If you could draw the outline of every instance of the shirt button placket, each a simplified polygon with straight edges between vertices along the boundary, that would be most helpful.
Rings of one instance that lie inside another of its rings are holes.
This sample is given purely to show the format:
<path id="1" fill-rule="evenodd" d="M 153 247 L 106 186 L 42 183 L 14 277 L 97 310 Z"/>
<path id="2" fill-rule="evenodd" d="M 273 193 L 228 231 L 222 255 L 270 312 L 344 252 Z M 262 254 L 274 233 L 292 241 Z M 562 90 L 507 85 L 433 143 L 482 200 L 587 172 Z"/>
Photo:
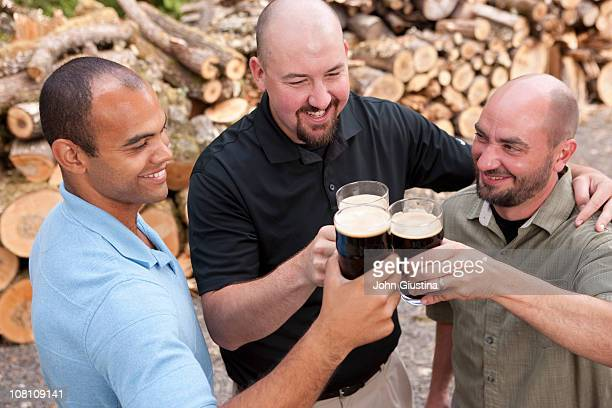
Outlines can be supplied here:
<path id="1" fill-rule="evenodd" d="M 500 312 L 496 303 L 490 301 L 486 301 L 485 306 L 485 334 L 481 341 L 483 341 L 483 365 L 484 387 L 484 407 L 497 407 L 499 402 L 500 395 L 498 393 L 498 388 L 496 383 L 498 382 L 497 373 L 497 365 L 498 361 L 497 354 L 497 343 L 496 338 L 499 333 L 500 327 Z"/>

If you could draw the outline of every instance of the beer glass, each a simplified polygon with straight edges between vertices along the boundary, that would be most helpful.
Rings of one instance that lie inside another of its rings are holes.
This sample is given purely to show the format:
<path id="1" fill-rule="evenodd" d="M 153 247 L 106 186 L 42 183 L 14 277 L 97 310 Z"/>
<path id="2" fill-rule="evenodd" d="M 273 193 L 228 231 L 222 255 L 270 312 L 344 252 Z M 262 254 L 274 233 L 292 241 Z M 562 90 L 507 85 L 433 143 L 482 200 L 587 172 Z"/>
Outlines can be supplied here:
<path id="1" fill-rule="evenodd" d="M 338 190 L 336 194 L 338 209 L 342 209 L 348 206 L 355 205 L 372 205 L 379 206 L 385 209 L 389 208 L 389 191 L 387 186 L 383 183 L 376 181 L 358 181 L 344 185 Z"/>
<path id="2" fill-rule="evenodd" d="M 386 255 L 390 246 L 388 233 L 390 224 L 390 216 L 386 208 L 376 205 L 350 205 L 338 211 L 334 217 L 334 223 L 336 230 L 336 246 L 339 256 L 339 266 L 344 277 L 348 279 L 354 279 L 360 276 L 367 270 L 371 269 L 373 265 L 366 265 L 364 251 L 368 249 L 385 250 L 380 253 Z"/>
<path id="3" fill-rule="evenodd" d="M 415 255 L 426 250 L 439 246 L 443 238 L 443 231 L 442 208 L 436 201 L 426 198 L 411 197 L 393 203 L 389 210 L 391 216 L 390 229 L 391 243 L 394 250 L 401 256 L 401 250 L 411 250 L 411 255 Z M 420 299 L 424 296 L 411 296 L 408 288 L 410 284 L 403 275 L 402 279 L 401 296 L 404 301 L 413 305 L 421 305 Z M 404 275 L 409 271 L 403 271 Z"/>

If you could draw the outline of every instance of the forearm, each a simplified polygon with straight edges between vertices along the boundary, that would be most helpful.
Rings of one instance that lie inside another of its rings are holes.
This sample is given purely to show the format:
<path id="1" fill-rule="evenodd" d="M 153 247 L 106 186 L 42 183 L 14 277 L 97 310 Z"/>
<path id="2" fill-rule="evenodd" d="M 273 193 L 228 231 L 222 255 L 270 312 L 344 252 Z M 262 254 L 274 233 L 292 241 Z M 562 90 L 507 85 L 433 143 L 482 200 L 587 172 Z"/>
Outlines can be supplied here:
<path id="1" fill-rule="evenodd" d="M 283 360 L 272 372 L 252 386 L 229 401 L 223 408 L 242 407 L 276 407 L 280 408 L 307 407 L 312 407 L 337 366 L 344 360 L 350 349 L 334 343 L 333 336 L 328 335 L 322 326 L 315 322 L 308 331 L 300 340 Z"/>
<path id="2" fill-rule="evenodd" d="M 432 368 L 432 373 L 429 393 L 426 407 L 436 407 L 448 405 L 448 388 L 452 378 L 452 324 L 441 323 L 437 323 L 436 328 L 436 340 Z"/>
<path id="3" fill-rule="evenodd" d="M 547 295 L 512 295 L 500 296 L 494 299 L 512 313 L 561 346 L 576 354 L 605 365 L 612 366 L 612 339 L 608 335 L 609 329 L 612 322 L 612 304 L 603 300 L 588 296 L 560 290 L 563 294 Z"/>
<path id="4" fill-rule="evenodd" d="M 305 302 L 314 291 L 315 286 L 303 276 L 300 263 L 300 257 L 296 256 L 287 261 L 266 276 L 252 281 L 230 285 L 220 290 L 203 295 L 202 300 L 204 315 L 207 327 L 214 341 L 225 349 L 233 350 L 245 344 L 265 337 L 272 333 L 288 320 Z"/>

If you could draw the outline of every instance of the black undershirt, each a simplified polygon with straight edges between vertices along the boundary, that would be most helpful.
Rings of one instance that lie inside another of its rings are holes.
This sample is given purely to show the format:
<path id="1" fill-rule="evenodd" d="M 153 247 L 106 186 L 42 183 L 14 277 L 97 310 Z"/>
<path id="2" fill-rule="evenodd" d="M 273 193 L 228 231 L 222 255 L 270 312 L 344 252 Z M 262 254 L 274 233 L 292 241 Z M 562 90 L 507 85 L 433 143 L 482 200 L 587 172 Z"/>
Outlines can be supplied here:
<path id="1" fill-rule="evenodd" d="M 524 219 L 513 221 L 507 220 L 501 217 L 495 210 L 492 205 L 491 208 L 497 224 L 503 233 L 507 243 L 511 242 L 518 234 L 519 229 L 528 219 Z"/>

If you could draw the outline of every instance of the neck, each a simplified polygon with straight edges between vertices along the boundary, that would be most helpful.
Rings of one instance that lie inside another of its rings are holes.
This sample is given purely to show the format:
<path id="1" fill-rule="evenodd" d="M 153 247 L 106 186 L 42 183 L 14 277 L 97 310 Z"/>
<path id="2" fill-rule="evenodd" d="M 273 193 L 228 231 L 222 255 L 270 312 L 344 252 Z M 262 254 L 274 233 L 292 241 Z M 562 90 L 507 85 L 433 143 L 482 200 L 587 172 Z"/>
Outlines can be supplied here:
<path id="1" fill-rule="evenodd" d="M 558 177 L 557 173 L 552 173 L 545 187 L 537 193 L 531 198 L 516 206 L 507 207 L 495 205 L 492 206 L 498 214 L 503 218 L 510 221 L 523 220 L 531 217 L 541 206 L 546 200 L 552 192 L 558 180 Z"/>
<path id="2" fill-rule="evenodd" d="M 113 216 L 129 229 L 129 230 L 138 235 L 137 223 L 136 222 L 138 213 L 142 205 L 140 204 L 121 204 L 109 199 L 93 189 L 69 183 L 64 179 L 64 185 L 67 191 L 77 196 L 91 204 L 103 210 Z"/>

